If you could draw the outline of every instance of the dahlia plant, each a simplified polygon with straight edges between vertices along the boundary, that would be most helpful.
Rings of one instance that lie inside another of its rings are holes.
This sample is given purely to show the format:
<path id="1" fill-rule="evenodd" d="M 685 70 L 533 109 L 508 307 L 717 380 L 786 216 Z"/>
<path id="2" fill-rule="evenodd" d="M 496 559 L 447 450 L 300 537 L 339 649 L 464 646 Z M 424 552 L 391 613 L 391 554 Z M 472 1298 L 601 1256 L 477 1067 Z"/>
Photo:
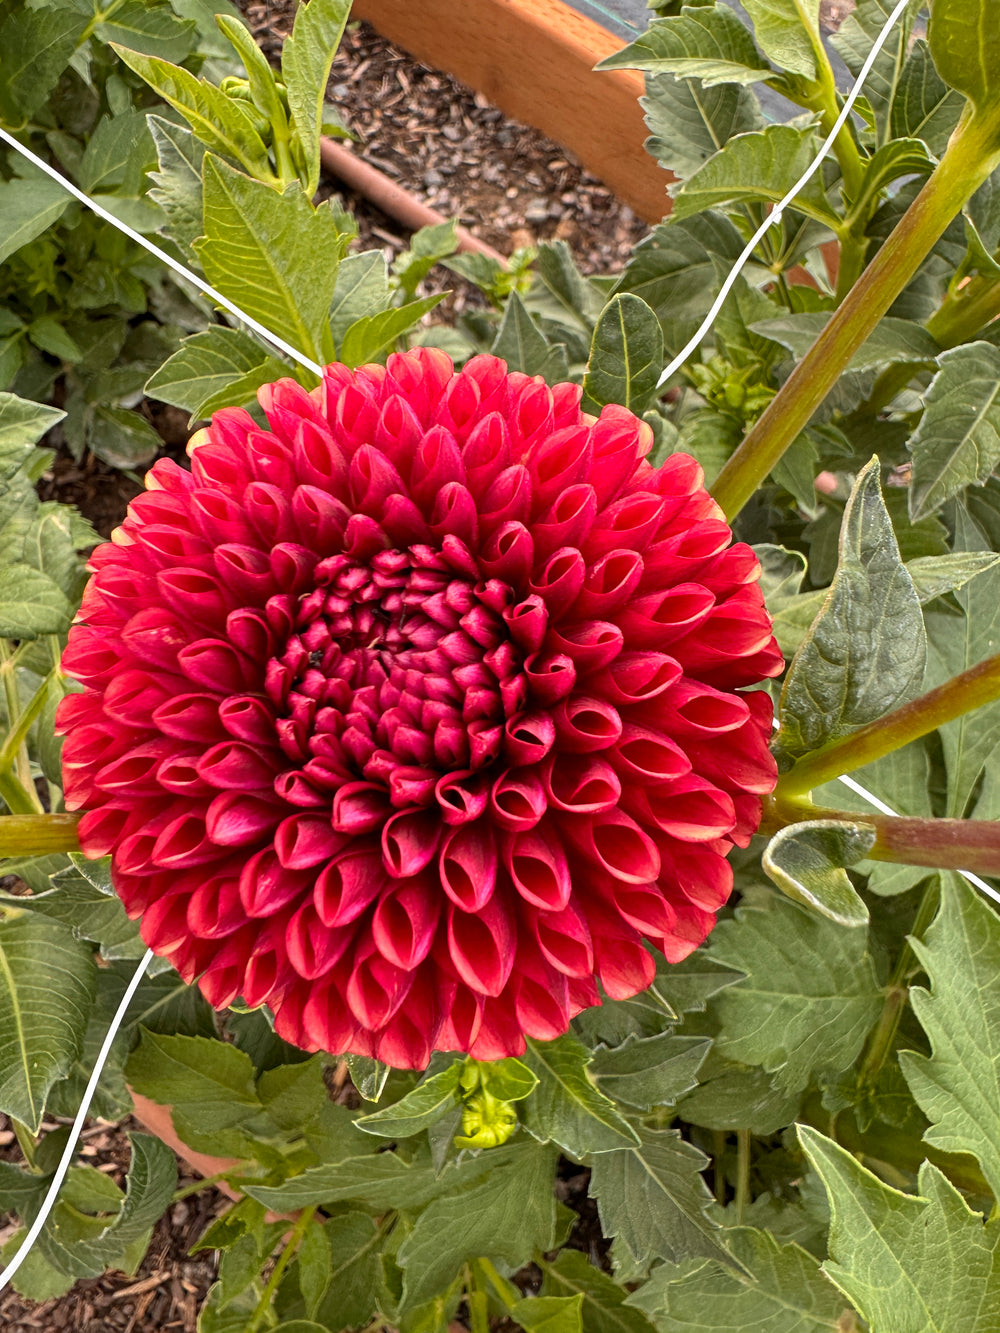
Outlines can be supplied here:
<path id="1" fill-rule="evenodd" d="M 0 747 L 0 851 L 12 876 L 0 901 L 0 1100 L 24 1161 L 0 1161 L 0 1204 L 23 1222 L 2 1251 L 8 1261 L 41 1211 L 64 1140 L 45 1117 L 71 1115 L 137 962 L 143 968 L 96 1090 L 100 1116 L 138 1115 L 184 1151 L 210 1154 L 233 1201 L 197 1243 L 222 1255 L 199 1333 L 499 1331 L 992 1333 L 1000 1320 L 996 1259 L 1000 1177 L 1000 921 L 1000 664 L 1000 410 L 1000 0 L 934 0 L 927 31 L 915 2 L 884 41 L 886 0 L 862 0 L 834 42 L 853 75 L 882 40 L 857 116 L 837 125 L 843 98 L 813 4 L 744 1 L 752 33 L 723 4 L 658 2 L 650 29 L 609 63 L 645 70 L 652 151 L 675 173 L 673 209 L 614 280 L 583 278 L 564 244 L 541 245 L 535 270 L 456 254 L 453 227 L 427 229 L 390 271 L 381 252 L 351 252 L 355 227 L 335 200 L 315 205 L 324 86 L 348 10 L 345 0 L 308 0 L 274 72 L 233 15 L 219 22 L 244 71 L 170 63 L 189 0 L 113 1 L 76 32 L 113 38 L 134 92 L 142 79 L 175 113 L 149 116 L 159 161 L 144 199 L 173 250 L 297 355 L 290 358 L 219 322 L 189 336 L 147 383 L 148 392 L 192 414 L 187 460 L 161 456 L 108 542 L 33 486 L 52 456 L 35 445 L 63 414 L 26 396 L 0 395 L 0 659 L 7 738 Z M 177 1189 L 173 1151 L 137 1132 L 125 1188 L 80 1162 L 13 1281 L 33 1301 L 112 1268 L 134 1272 Z M 451 328 L 418 323 L 436 303 L 419 285 L 437 260 L 479 285 L 489 301 Z M 781 206 L 711 326 L 701 319 L 773 203 Z M 754 84 L 793 102 L 802 116 L 765 125 Z M 20 64 L 0 65 L 0 115 L 25 81 Z M 832 156 L 795 198 L 786 197 L 829 136 Z"/>

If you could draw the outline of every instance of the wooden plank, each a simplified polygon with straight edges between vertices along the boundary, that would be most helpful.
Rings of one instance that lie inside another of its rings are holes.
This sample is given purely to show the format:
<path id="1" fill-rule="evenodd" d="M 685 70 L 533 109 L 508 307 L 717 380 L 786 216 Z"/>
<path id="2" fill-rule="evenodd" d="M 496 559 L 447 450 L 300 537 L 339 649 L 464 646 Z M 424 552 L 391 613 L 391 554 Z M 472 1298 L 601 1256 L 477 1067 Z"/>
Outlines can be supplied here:
<path id="1" fill-rule="evenodd" d="M 645 220 L 658 221 L 671 207 L 666 188 L 671 179 L 642 148 L 647 131 L 638 99 L 643 93 L 643 77 L 634 71 L 593 72 L 594 64 L 621 47 L 623 41 L 559 0 L 355 0 L 353 16 L 366 19 L 382 34 L 425 63 L 448 72 L 484 95 L 509 115 L 542 131 L 574 155 Z"/>

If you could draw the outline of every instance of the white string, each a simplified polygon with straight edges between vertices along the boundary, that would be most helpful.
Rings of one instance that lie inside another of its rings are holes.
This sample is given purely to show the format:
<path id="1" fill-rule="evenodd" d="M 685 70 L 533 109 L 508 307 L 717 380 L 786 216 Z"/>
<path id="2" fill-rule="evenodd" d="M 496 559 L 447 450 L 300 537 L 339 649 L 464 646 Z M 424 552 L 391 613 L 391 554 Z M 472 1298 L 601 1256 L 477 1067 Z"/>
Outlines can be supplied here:
<path id="1" fill-rule="evenodd" d="M 281 338 L 273 333 L 172 256 L 109 212 L 65 178 L 50 165 L 19 142 L 0 126 L 0 138 L 98 216 L 122 232 L 196 287 L 278 349 L 302 366 L 322 378 L 323 368 Z"/>
<path id="2" fill-rule="evenodd" d="M 835 123 L 816 157 L 798 181 L 775 206 L 747 244 L 728 276 L 708 313 L 697 331 L 677 356 L 673 359 L 660 376 L 657 387 L 662 387 L 700 345 L 702 340 L 709 331 L 742 270 L 750 259 L 757 245 L 770 229 L 781 220 L 784 210 L 808 183 L 824 161 L 846 121 L 876 59 L 892 30 L 911 0 L 899 0 L 873 45 Z"/>
<path id="3" fill-rule="evenodd" d="M 26 1258 L 49 1216 L 73 1158 L 77 1142 L 114 1040 L 123 1021 L 130 1003 L 154 955 L 150 948 L 140 962 L 125 992 L 99 1052 L 62 1156 L 39 1212 L 10 1263 L 0 1275 L 0 1292 L 10 1282 Z"/>

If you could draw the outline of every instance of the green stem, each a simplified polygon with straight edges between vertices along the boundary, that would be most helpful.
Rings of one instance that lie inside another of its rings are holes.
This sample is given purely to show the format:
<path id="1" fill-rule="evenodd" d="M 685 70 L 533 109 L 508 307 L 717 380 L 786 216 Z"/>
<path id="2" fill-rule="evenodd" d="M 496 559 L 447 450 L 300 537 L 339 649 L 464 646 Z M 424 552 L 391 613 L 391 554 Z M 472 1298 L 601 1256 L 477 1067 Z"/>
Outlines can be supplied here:
<path id="1" fill-rule="evenodd" d="M 750 1200 L 750 1166 L 751 1138 L 750 1131 L 746 1129 L 737 1129 L 738 1152 L 737 1157 L 737 1173 L 735 1203 L 736 1211 L 736 1224 L 741 1225 Z"/>
<path id="2" fill-rule="evenodd" d="M 725 1132 L 716 1129 L 713 1133 L 713 1191 L 715 1199 L 720 1207 L 724 1207 L 726 1202 L 726 1186 L 722 1168 L 722 1160 L 726 1149 L 727 1139 Z"/>
<path id="3" fill-rule="evenodd" d="M 794 797 L 875 761 L 936 730 L 941 726 L 1000 697 L 1000 654 L 986 660 L 907 704 L 802 758 L 778 780 L 777 791 L 781 797 Z"/>
<path id="4" fill-rule="evenodd" d="M 867 855 L 869 859 L 938 869 L 965 870 L 988 876 L 1000 876 L 1000 822 L 983 820 L 910 817 L 858 812 L 817 806 L 807 799 L 775 795 L 765 799 L 760 832 L 770 834 L 790 825 L 806 821 L 833 821 L 875 828 L 875 843 Z"/>
<path id="5" fill-rule="evenodd" d="M 967 113 L 955 132 L 943 158 L 909 209 L 800 363 L 724 467 L 711 491 L 730 520 L 740 511 L 813 416 L 839 378 L 846 365 L 914 275 L 922 261 L 960 209 L 1000 161 L 997 126 L 992 119 Z"/>
<path id="6" fill-rule="evenodd" d="M 19 752 L 26 739 L 31 726 L 42 711 L 48 699 L 49 689 L 62 675 L 57 665 L 47 675 L 9 733 L 0 750 L 0 770 L 5 770 L 15 763 Z"/>
<path id="7" fill-rule="evenodd" d="M 38 856 L 61 852 L 77 852 L 81 850 L 77 830 L 79 816 L 75 814 L 54 814 L 19 813 L 0 817 L 0 859 Z"/>
<path id="8" fill-rule="evenodd" d="M 171 1202 L 175 1203 L 183 1200 L 205 1189 L 227 1180 L 232 1171 L 226 1170 L 199 1179 L 186 1186 L 178 1188 L 172 1196 Z"/>
<path id="9" fill-rule="evenodd" d="M 305 1207 L 296 1222 L 264 1288 L 262 1295 L 246 1328 L 246 1333 L 256 1333 L 270 1310 L 274 1295 L 288 1266 L 295 1255 L 305 1233 L 317 1210 L 317 1204 Z"/>

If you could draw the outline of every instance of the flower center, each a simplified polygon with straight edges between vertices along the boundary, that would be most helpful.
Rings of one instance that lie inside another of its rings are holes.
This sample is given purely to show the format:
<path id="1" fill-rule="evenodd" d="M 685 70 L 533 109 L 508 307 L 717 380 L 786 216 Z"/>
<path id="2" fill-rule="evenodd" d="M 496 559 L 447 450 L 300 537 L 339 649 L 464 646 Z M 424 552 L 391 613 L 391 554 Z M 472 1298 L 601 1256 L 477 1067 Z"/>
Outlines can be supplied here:
<path id="1" fill-rule="evenodd" d="M 323 789 L 361 780 L 390 789 L 394 805 L 425 804 L 441 774 L 483 769 L 503 754 L 505 725 L 523 711 L 527 696 L 522 651 L 513 642 L 503 613 L 514 600 L 509 587 L 497 581 L 476 581 L 454 569 L 440 551 L 416 545 L 406 550 L 382 550 L 366 561 L 340 553 L 317 564 L 313 588 L 298 599 L 284 646 L 268 663 L 265 685 L 276 711 L 279 742 L 288 759 Z"/>

